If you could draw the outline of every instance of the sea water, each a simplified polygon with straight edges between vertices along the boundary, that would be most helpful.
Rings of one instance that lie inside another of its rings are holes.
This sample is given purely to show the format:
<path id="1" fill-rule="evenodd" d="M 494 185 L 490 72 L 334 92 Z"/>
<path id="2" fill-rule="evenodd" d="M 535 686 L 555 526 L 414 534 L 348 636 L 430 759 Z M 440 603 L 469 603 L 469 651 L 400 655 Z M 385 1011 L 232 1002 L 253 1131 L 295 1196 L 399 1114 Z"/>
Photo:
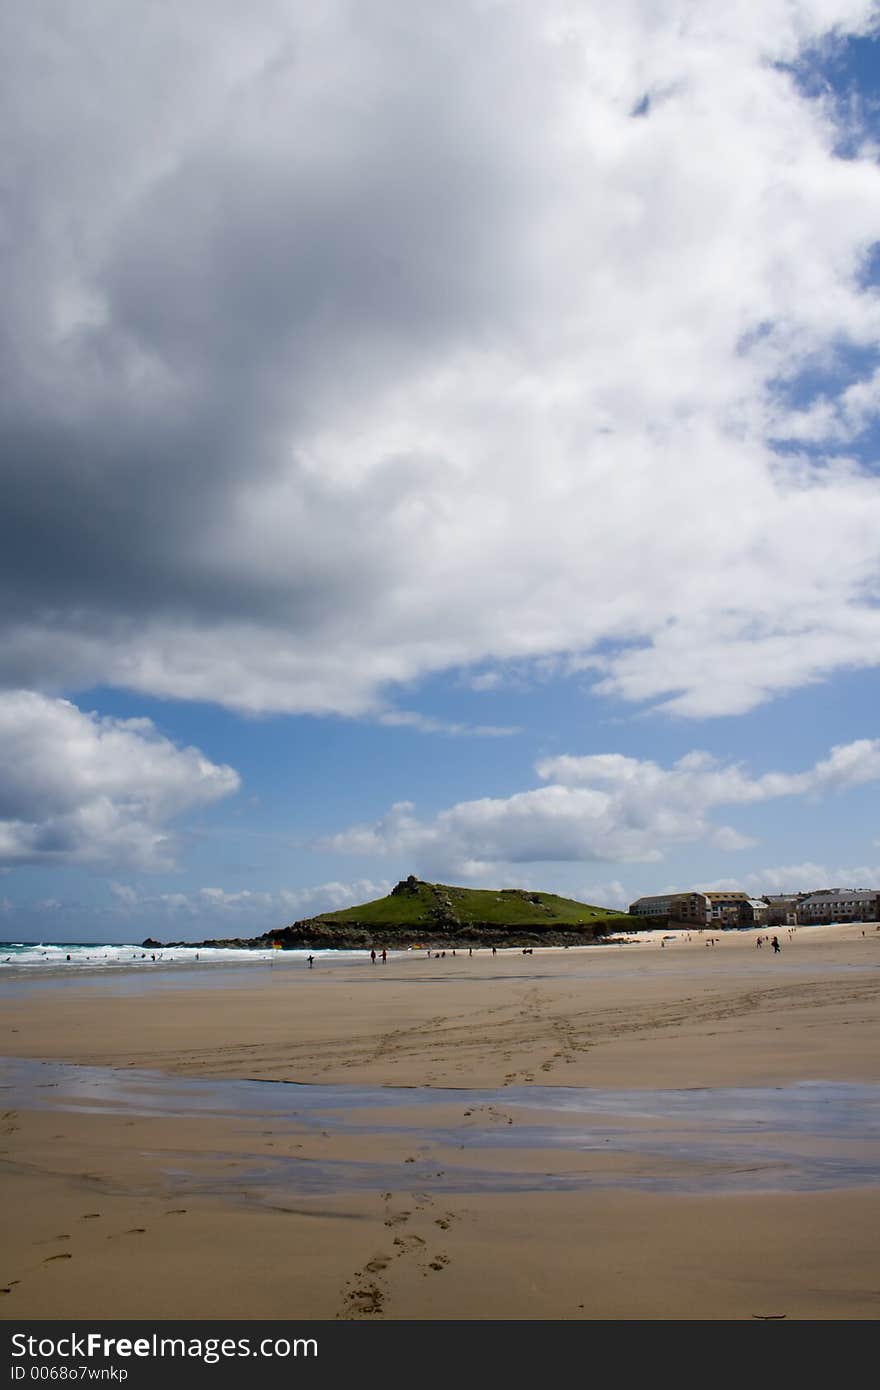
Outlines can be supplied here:
<path id="1" fill-rule="evenodd" d="M 110 944 L 106 943 L 0 942 L 0 971 L 21 970 L 42 972 L 80 970 L 84 967 L 94 970 L 148 968 L 156 965 L 239 964 L 264 964 L 279 960 L 302 963 L 312 954 L 316 960 L 328 956 L 351 959 L 363 956 L 364 952 L 346 951 L 322 952 L 318 951 L 223 947 L 198 945 L 183 945 L 152 948 L 133 943 Z"/>

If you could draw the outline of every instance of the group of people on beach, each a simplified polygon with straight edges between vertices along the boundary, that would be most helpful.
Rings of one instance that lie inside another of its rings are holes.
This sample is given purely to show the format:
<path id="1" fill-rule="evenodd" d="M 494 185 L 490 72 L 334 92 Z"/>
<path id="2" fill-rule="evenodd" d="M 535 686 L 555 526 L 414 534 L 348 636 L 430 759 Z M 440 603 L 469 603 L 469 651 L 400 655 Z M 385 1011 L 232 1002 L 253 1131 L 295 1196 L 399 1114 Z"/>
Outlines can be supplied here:
<path id="1" fill-rule="evenodd" d="M 766 936 L 763 937 L 759 936 L 756 939 L 756 948 L 761 949 L 763 945 L 769 942 L 774 953 L 779 953 L 781 949 L 778 936 L 774 935 L 772 939 Z M 789 939 L 791 939 L 791 934 L 789 931 Z"/>
<path id="2" fill-rule="evenodd" d="M 378 958 L 381 958 L 382 964 L 386 963 L 387 957 L 387 950 L 383 947 L 379 956 L 374 948 L 371 949 L 370 954 L 371 963 L 375 964 Z M 427 957 L 437 959 L 445 958 L 447 954 L 446 950 L 432 952 L 430 948 L 427 951 Z M 468 957 L 473 957 L 473 948 L 469 946 L 468 951 Z M 452 957 L 456 957 L 456 951 L 453 947 L 450 953 Z M 491 954 L 496 955 L 496 950 L 493 946 Z"/>
<path id="3" fill-rule="evenodd" d="M 768 936 L 757 936 L 755 945 L 759 949 L 769 943 L 774 953 L 779 953 L 781 948 L 778 936 L 774 934 L 772 938 Z M 375 964 L 379 958 L 384 965 L 387 961 L 387 950 L 384 946 L 378 954 L 375 948 L 370 949 L 371 964 Z M 446 950 L 433 952 L 428 948 L 427 958 L 444 959 L 447 954 Z M 714 946 L 720 938 L 710 937 L 705 940 L 705 946 Z M 314 956 L 308 955 L 308 965 L 311 970 L 314 964 Z M 497 948 L 493 945 L 490 950 L 493 957 L 497 955 Z M 473 957 L 473 947 L 468 947 L 468 957 Z M 523 954 L 532 954 L 531 948 L 525 948 Z M 450 953 L 452 957 L 456 957 L 456 951 L 454 947 Z M 789 941 L 792 937 L 792 931 L 788 930 Z M 661 946 L 665 945 L 665 938 L 661 940 Z M 691 940 L 690 934 L 687 939 Z"/>

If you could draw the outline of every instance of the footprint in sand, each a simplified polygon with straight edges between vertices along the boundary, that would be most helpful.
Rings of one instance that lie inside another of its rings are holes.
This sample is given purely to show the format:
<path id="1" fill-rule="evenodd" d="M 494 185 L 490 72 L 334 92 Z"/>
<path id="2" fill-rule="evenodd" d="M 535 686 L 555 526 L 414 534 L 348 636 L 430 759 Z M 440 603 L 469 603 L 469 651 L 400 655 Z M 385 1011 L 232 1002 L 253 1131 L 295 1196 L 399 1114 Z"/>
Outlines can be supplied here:
<path id="1" fill-rule="evenodd" d="M 68 1252 L 63 1252 L 46 1257 L 42 1263 L 46 1263 L 57 1260 L 67 1260 L 72 1259 L 72 1255 Z"/>
<path id="2" fill-rule="evenodd" d="M 352 1319 L 378 1316 L 382 1314 L 384 1305 L 384 1293 L 378 1284 L 372 1282 L 364 1284 L 359 1284 L 350 1291 L 345 1297 L 343 1310 L 337 1314 L 337 1318 L 347 1318 Z"/>
<path id="3" fill-rule="evenodd" d="M 389 1214 L 384 1221 L 385 1226 L 390 1227 L 406 1223 L 412 1214 L 409 1210 L 394 1214 Z"/>
<path id="4" fill-rule="evenodd" d="M 412 1235 L 407 1237 L 395 1237 L 393 1243 L 395 1247 L 399 1247 L 398 1252 L 398 1256 L 410 1253 L 424 1247 L 425 1243 L 424 1239 L 416 1235 Z"/>
<path id="5" fill-rule="evenodd" d="M 101 1213 L 89 1213 L 81 1215 L 80 1220 L 87 1220 L 100 1218 Z"/>

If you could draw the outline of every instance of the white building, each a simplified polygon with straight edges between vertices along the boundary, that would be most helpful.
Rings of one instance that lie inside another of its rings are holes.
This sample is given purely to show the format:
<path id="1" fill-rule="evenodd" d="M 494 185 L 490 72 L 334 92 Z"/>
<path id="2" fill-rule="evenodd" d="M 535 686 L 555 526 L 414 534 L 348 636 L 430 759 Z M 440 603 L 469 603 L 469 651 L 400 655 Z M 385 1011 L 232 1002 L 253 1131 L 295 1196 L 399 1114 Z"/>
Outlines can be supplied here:
<path id="1" fill-rule="evenodd" d="M 861 890 L 835 888 L 810 894 L 798 904 L 798 920 L 803 924 L 854 921 L 877 921 L 880 917 L 880 893 L 877 889 Z"/>

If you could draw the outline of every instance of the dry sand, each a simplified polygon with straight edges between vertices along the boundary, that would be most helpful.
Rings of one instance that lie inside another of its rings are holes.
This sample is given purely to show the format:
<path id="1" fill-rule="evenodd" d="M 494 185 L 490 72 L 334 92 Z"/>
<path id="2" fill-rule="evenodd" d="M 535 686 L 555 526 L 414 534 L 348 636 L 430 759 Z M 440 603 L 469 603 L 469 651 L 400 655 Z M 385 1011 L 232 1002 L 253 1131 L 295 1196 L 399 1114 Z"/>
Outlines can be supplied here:
<path id="1" fill-rule="evenodd" d="M 880 1311 L 880 1184 L 818 1192 L 774 1191 L 763 1176 L 754 1190 L 721 1195 L 698 1190 L 657 1193 L 639 1185 L 658 1171 L 657 1157 L 613 1153 L 606 1163 L 633 1181 L 625 1190 L 586 1185 L 578 1191 L 445 1191 L 411 1166 L 413 1140 L 405 1133 L 346 1133 L 295 1124 L 267 1115 L 158 1117 L 24 1106 L 7 1111 L 0 1126 L 7 1201 L 0 1271 L 2 1316 L 13 1318 L 728 1318 L 874 1318 Z M 782 1086 L 801 1081 L 880 1082 L 880 934 L 871 925 L 781 931 L 782 954 L 756 948 L 754 932 L 666 940 L 655 933 L 634 945 L 433 959 L 411 953 L 372 967 L 368 961 L 306 969 L 284 959 L 230 985 L 221 966 L 195 988 L 164 988 L 159 980 L 123 996 L 104 978 L 46 988 L 29 984 L 3 1005 L 0 1054 L 193 1076 L 326 1083 L 500 1089 L 532 1085 L 634 1089 Z M 392 1176 L 381 1190 L 284 1197 L 249 1178 L 256 1159 L 384 1162 Z M 596 1157 L 551 1149 L 504 1155 L 504 1168 L 593 1174 Z M 519 1123 L 515 1113 L 483 1105 L 473 1124 Z M 172 1170 L 182 1154 L 202 1182 L 176 1185 Z M 457 1156 L 432 1148 L 439 1172 Z M 492 1152 L 467 1161 L 492 1167 Z"/>

